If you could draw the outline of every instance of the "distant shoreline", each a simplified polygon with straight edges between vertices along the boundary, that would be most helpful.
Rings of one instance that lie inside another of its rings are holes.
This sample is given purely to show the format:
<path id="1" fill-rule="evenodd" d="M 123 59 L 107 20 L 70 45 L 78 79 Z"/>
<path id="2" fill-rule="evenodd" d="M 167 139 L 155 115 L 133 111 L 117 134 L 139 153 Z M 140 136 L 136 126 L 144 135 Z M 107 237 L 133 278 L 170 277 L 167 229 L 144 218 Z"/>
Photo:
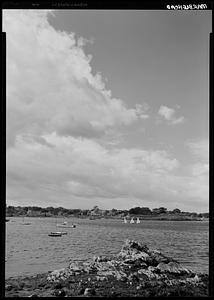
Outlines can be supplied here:
<path id="1" fill-rule="evenodd" d="M 121 219 L 125 218 L 128 220 L 132 218 L 139 218 L 142 220 L 161 220 L 172 221 L 170 220 L 181 221 L 183 220 L 188 221 L 198 221 L 206 219 L 209 219 L 209 212 L 204 212 L 198 213 L 194 212 L 182 211 L 177 208 L 170 210 L 164 207 L 155 208 L 151 209 L 148 207 L 133 207 L 129 209 L 122 209 L 124 210 L 114 208 L 110 209 L 101 209 L 97 206 L 95 206 L 91 209 L 81 209 L 77 208 L 69 209 L 61 207 L 53 207 L 51 206 L 44 208 L 36 206 L 6 206 L 6 217 L 43 217 L 62 217 L 60 218 L 74 217 L 81 218 L 98 219 L 102 218 L 107 219 Z"/>
<path id="2" fill-rule="evenodd" d="M 129 224 L 129 222 L 131 218 L 138 218 L 142 221 L 207 221 L 205 222 L 209 221 L 209 218 L 192 218 L 188 216 L 184 216 L 180 215 L 174 216 L 169 215 L 165 216 L 150 216 L 146 215 L 142 216 L 143 215 L 138 215 L 136 216 L 130 216 L 127 220 Z M 6 216 L 7 219 L 14 218 L 30 218 L 58 218 L 58 219 L 62 218 L 66 218 L 71 219 L 71 218 L 84 219 L 92 220 L 107 219 L 112 219 L 123 220 L 123 217 L 117 216 L 96 216 L 92 217 L 88 216 L 53 216 L 43 216 L 45 215 L 37 216 L 30 216 L 25 215 L 21 216 Z"/>

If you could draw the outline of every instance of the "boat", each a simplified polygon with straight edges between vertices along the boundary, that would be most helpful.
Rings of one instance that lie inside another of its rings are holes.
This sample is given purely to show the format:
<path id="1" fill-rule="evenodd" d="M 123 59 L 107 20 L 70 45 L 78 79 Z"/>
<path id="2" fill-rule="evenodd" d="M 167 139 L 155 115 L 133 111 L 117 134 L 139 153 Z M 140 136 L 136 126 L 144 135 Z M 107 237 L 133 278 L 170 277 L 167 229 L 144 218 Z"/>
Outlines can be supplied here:
<path id="1" fill-rule="evenodd" d="M 48 236 L 55 237 L 59 237 L 60 236 L 61 238 L 62 234 L 61 232 L 50 232 L 52 233 L 48 234 Z"/>
<path id="2" fill-rule="evenodd" d="M 9 219 L 5 219 L 5 222 L 11 221 Z"/>
<path id="3" fill-rule="evenodd" d="M 124 219 L 124 223 L 127 223 L 127 220 L 125 216 Z"/>
<path id="4" fill-rule="evenodd" d="M 139 224 L 140 223 L 140 219 L 138 217 L 136 223 Z"/>
<path id="5" fill-rule="evenodd" d="M 60 236 L 65 235 L 68 233 L 64 231 L 54 231 L 56 232 L 52 232 L 47 235 L 50 236 L 55 237 L 56 235 L 56 237 Z M 57 225 L 60 225 L 56 223 L 55 225 L 57 228 Z M 65 221 L 66 224 L 65 225 L 68 223 L 66 222 Z"/>
<path id="6" fill-rule="evenodd" d="M 58 233 L 62 235 L 67 235 L 67 232 L 62 231 L 56 231 L 58 232 L 54 232 L 58 234 Z"/>
<path id="7" fill-rule="evenodd" d="M 69 225 L 68 225 L 67 221 L 65 221 L 61 223 L 57 223 L 56 221 L 56 225 L 57 227 L 70 228 L 74 228 L 77 226 L 75 224 Z"/>
<path id="8" fill-rule="evenodd" d="M 74 228 L 77 226 L 74 224 L 70 225 L 64 224 L 56 224 L 57 227 L 70 228 Z"/>
<path id="9" fill-rule="evenodd" d="M 56 226 L 59 227 L 67 227 L 67 221 L 65 221 L 61 223 L 56 223 Z"/>
<path id="10" fill-rule="evenodd" d="M 135 223 L 133 217 L 132 217 L 130 221 L 131 224 L 134 224 Z"/>
<path id="11" fill-rule="evenodd" d="M 30 225 L 32 223 L 28 222 L 25 222 L 24 220 L 24 216 L 23 219 L 22 225 Z"/>

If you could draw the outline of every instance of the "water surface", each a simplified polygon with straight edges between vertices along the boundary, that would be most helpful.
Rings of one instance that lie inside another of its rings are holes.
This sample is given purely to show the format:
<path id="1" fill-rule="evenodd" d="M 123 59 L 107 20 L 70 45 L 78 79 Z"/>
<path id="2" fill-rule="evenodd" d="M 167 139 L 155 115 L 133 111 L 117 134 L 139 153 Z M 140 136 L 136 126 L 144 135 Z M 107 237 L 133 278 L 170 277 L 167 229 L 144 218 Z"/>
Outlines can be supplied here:
<path id="1" fill-rule="evenodd" d="M 184 266 L 198 272 L 204 272 L 208 273 L 209 255 L 208 229 L 209 223 L 206 221 L 159 221 L 147 220 L 143 221 L 139 224 L 124 224 L 122 220 L 98 219 L 99 220 L 79 219 L 75 218 L 67 219 L 68 224 L 74 223 L 78 226 L 75 228 L 58 228 L 57 231 L 62 230 L 69 233 L 61 237 L 49 237 L 48 234 L 52 231 L 56 231 L 56 218 L 25 218 L 25 222 L 30 221 L 31 225 L 22 225 L 22 218 L 10 218 L 6 225 L 6 261 L 5 266 L 6 274 L 6 278 L 14 276 L 25 275 L 31 275 L 41 273 L 60 268 L 66 267 L 70 261 L 83 261 L 91 258 L 95 255 L 102 255 L 117 254 L 120 250 L 123 244 L 126 239 L 133 239 L 145 243 L 153 249 L 157 249 L 181 262 Z M 62 218 L 57 221 L 64 221 Z"/>

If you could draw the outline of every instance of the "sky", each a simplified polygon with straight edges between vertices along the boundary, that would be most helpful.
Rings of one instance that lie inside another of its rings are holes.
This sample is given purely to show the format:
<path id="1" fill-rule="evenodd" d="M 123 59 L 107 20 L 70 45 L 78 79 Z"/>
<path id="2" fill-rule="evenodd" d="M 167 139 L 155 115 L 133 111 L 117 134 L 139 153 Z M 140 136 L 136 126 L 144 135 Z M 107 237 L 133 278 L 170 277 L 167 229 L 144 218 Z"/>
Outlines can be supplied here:
<path id="1" fill-rule="evenodd" d="M 85 10 L 20 10 L 3 10 L 3 29 L 7 37 L 7 104 L 6 199 L 7 205 L 58 207 L 90 209 L 97 204 L 102 209 L 129 209 L 135 206 L 178 208 L 184 211 L 206 212 L 209 206 L 209 130 L 209 34 L 211 30 L 211 11 Z"/>

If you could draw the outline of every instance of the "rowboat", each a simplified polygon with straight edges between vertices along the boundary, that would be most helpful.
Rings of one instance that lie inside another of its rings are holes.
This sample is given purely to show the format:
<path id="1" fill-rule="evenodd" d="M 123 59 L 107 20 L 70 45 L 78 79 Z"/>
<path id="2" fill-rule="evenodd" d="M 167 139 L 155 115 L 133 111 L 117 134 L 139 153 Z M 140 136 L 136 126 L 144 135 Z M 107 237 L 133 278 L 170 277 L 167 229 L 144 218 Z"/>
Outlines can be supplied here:
<path id="1" fill-rule="evenodd" d="M 58 232 L 54 232 L 58 234 L 58 233 L 62 235 L 67 235 L 67 232 L 62 231 L 56 231 Z"/>
<path id="2" fill-rule="evenodd" d="M 63 236 L 62 235 L 62 233 L 58 232 L 50 232 L 52 233 L 48 234 L 48 236 L 55 237 Z"/>

